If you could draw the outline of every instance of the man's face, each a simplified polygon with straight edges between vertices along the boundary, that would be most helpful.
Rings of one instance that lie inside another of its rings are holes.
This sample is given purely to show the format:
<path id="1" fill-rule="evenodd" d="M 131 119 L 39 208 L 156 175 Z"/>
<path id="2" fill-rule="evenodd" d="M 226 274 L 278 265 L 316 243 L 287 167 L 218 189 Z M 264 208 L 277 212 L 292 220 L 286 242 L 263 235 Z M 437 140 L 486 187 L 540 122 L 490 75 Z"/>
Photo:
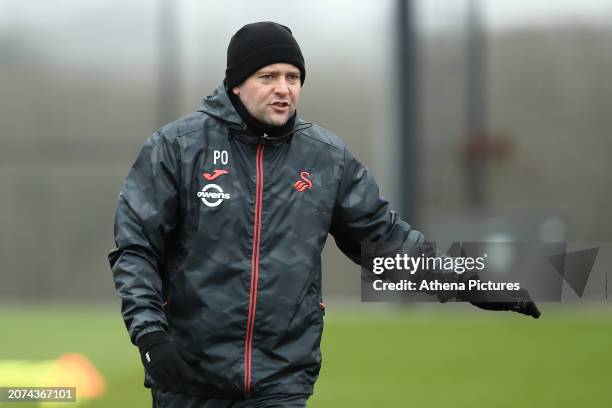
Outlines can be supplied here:
<path id="1" fill-rule="evenodd" d="M 263 67 L 249 77 L 240 85 L 233 88 L 233 93 L 237 95 L 252 116 L 261 122 L 274 126 L 283 126 L 296 111 L 301 89 L 300 70 L 291 64 L 283 63 L 277 63 Z"/>

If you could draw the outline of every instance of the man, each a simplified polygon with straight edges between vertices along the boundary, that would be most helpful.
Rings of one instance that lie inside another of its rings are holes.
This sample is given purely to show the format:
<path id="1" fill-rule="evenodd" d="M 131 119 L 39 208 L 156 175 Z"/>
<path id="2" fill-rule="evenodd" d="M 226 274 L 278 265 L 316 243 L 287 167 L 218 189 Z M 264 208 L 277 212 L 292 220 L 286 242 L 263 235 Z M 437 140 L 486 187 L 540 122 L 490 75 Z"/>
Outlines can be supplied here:
<path id="1" fill-rule="evenodd" d="M 145 385 L 152 388 L 154 407 L 304 407 L 319 373 L 321 361 L 320 347 L 324 310 L 321 295 L 321 255 L 328 233 L 333 235 L 340 249 L 355 262 L 361 263 L 361 242 L 399 242 L 417 249 L 424 245 L 423 235 L 401 220 L 381 196 L 369 171 L 355 159 L 336 135 L 297 117 L 296 110 L 306 75 L 304 57 L 289 28 L 272 22 L 261 22 L 243 26 L 232 38 L 228 48 L 225 80 L 196 112 L 161 128 L 146 142 L 126 180 L 118 201 L 115 228 L 116 248 L 109 256 L 117 291 L 122 300 L 122 312 L 133 343 L 139 347 L 145 369 Z M 499 310 L 513 310 L 535 316 L 537 309 L 527 299 L 513 299 L 506 303 L 480 303 L 484 307 Z"/>

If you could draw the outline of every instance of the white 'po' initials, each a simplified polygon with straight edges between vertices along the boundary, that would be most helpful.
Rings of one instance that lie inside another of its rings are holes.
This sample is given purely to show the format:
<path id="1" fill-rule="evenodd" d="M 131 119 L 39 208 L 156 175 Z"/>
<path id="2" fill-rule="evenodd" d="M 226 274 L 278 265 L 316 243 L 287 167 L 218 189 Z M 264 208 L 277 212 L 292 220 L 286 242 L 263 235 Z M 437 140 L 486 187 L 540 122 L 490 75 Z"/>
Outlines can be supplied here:
<path id="1" fill-rule="evenodd" d="M 226 165 L 228 162 L 228 155 L 227 151 L 222 151 L 214 150 L 213 155 L 214 164 L 217 164 L 217 160 L 220 160 L 221 164 Z"/>

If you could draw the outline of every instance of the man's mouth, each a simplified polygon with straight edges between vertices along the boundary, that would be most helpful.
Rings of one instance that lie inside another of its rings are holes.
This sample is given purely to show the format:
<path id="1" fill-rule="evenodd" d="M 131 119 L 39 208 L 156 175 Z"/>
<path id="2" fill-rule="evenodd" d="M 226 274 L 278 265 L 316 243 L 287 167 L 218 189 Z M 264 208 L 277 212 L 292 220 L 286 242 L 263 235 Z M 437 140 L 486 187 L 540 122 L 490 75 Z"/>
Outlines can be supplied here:
<path id="1" fill-rule="evenodd" d="M 273 107 L 278 110 L 284 110 L 288 108 L 289 107 L 289 103 L 287 102 L 274 102 L 270 104 Z"/>

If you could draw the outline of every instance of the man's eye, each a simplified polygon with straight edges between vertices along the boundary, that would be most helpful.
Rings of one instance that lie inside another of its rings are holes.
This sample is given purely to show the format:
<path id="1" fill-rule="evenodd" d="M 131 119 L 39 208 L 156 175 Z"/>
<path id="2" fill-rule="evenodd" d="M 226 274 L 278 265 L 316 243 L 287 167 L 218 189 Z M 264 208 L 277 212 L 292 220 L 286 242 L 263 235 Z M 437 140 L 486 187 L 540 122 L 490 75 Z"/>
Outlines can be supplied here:
<path id="1" fill-rule="evenodd" d="M 266 80 L 270 80 L 274 77 L 270 74 L 264 74 L 259 77 Z"/>
<path id="2" fill-rule="evenodd" d="M 292 81 L 296 81 L 299 80 L 299 76 L 298 75 L 294 75 L 292 74 L 287 76 L 288 80 Z"/>

